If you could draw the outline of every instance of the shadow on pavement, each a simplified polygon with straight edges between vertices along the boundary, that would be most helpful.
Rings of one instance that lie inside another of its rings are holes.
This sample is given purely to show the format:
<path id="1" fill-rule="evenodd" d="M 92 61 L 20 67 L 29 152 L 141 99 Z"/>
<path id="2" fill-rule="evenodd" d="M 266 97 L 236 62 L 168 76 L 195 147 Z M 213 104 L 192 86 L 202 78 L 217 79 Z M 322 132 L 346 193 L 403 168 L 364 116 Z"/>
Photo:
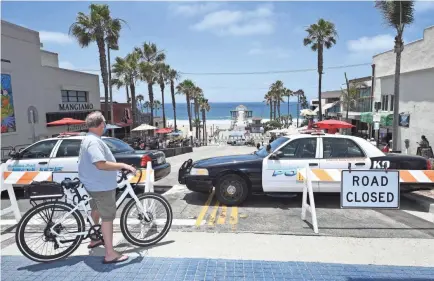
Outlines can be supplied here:
<path id="1" fill-rule="evenodd" d="M 139 264 L 143 261 L 144 257 L 142 256 L 138 256 L 134 258 L 130 258 L 126 261 L 121 263 L 115 264 L 103 264 L 103 256 L 74 256 L 66 259 L 60 260 L 55 262 L 45 263 L 40 263 L 22 267 L 17 268 L 18 271 L 27 270 L 33 272 L 37 272 L 57 268 L 67 267 L 83 263 L 95 271 L 100 272 L 110 272 L 110 271 L 134 264 Z"/>

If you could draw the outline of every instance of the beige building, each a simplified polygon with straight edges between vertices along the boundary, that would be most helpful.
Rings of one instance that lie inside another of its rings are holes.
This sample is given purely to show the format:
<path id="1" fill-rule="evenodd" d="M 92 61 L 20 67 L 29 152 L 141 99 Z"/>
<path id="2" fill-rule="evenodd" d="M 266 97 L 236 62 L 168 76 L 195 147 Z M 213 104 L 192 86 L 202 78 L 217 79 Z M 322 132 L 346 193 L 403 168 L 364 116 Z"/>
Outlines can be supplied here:
<path id="1" fill-rule="evenodd" d="M 57 127 L 49 127 L 46 123 L 68 117 L 83 120 L 89 111 L 100 109 L 99 94 L 99 77 L 96 75 L 59 68 L 58 54 L 42 50 L 38 32 L 1 20 L 1 75 L 2 95 L 1 144 L 2 148 L 30 144 L 35 140 L 48 137 L 67 130 L 67 126 Z M 70 129 L 75 130 L 80 128 L 73 127 Z"/>
<path id="2" fill-rule="evenodd" d="M 424 29 L 423 38 L 405 45 L 401 60 L 400 93 L 400 97 L 399 110 L 401 114 L 400 120 L 401 125 L 399 129 L 398 141 L 400 150 L 405 151 L 404 139 L 408 139 L 410 142 L 409 153 L 415 154 L 422 134 L 425 135 L 432 144 L 434 143 L 434 74 L 434 26 Z M 374 102 L 381 102 L 379 113 L 389 115 L 393 114 L 394 90 L 394 79 L 396 53 L 392 50 L 373 56 L 373 62 L 375 66 Z M 380 133 L 383 135 L 393 132 L 390 127 L 385 127 L 380 129 Z"/>

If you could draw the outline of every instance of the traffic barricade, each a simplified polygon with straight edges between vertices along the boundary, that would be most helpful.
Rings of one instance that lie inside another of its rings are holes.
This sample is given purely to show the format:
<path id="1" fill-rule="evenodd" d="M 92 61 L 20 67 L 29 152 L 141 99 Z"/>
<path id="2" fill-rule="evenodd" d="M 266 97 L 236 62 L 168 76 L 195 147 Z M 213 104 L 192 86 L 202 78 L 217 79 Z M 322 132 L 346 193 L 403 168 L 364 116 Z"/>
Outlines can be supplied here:
<path id="1" fill-rule="evenodd" d="M 14 191 L 12 184 L 9 184 L 5 182 L 4 174 L 4 170 L 6 170 L 6 164 L 1 164 L 0 170 L 1 170 L 0 182 L 1 188 L 1 192 L 7 190 L 11 206 L 7 207 L 8 208 L 1 209 L 0 214 L 2 216 L 6 214 L 8 214 L 12 212 L 14 213 L 14 216 L 17 222 L 21 219 L 21 214 L 19 209 Z"/>
<path id="2" fill-rule="evenodd" d="M 341 184 L 340 201 L 340 208 L 347 208 L 390 209 L 399 209 L 400 199 L 400 184 L 425 184 L 434 183 L 434 170 L 398 170 L 376 169 L 365 170 L 351 169 L 350 165 L 348 169 L 312 169 L 308 166 L 297 170 L 297 181 L 304 182 L 302 201 L 302 212 L 301 216 L 302 220 L 306 220 L 306 213 L 309 212 L 312 217 L 312 224 L 315 233 L 319 233 L 312 183 L 321 182 L 329 183 L 334 182 Z M 309 203 L 306 202 L 309 197 Z"/>
<path id="3" fill-rule="evenodd" d="M 1 210 L 1 216 L 13 212 L 17 223 L 21 218 L 21 217 L 13 187 L 13 185 L 28 185 L 33 182 L 46 181 L 55 181 L 60 183 L 63 180 L 67 178 L 71 179 L 78 178 L 78 172 L 67 172 L 63 171 L 59 172 L 41 171 L 6 171 L 6 165 L 1 163 L 1 191 L 7 190 L 9 195 L 11 206 Z M 141 169 L 141 173 L 139 173 L 130 179 L 130 183 L 135 184 L 145 184 L 145 192 L 154 192 L 154 187 L 155 177 L 151 162 L 147 162 L 147 169 Z"/>

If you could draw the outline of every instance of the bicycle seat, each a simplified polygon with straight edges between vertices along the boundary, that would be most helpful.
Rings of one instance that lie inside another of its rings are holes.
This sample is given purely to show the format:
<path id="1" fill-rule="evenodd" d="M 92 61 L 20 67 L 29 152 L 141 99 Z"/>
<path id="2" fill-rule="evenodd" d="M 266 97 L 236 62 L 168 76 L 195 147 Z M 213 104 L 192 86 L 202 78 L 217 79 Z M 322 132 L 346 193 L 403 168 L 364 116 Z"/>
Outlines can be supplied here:
<path id="1" fill-rule="evenodd" d="M 70 179 L 66 179 L 62 181 L 61 184 L 64 188 L 69 189 L 77 188 L 80 184 L 81 183 L 79 179 L 70 180 L 72 179 Z"/>

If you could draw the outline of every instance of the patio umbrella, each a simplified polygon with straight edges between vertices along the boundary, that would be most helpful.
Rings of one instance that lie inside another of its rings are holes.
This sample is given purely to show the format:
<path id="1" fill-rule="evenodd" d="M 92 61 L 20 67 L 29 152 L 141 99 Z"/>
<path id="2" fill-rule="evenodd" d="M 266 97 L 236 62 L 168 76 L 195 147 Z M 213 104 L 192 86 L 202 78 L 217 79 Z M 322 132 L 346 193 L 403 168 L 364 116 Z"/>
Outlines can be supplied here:
<path id="1" fill-rule="evenodd" d="M 330 119 L 331 120 L 326 120 L 317 122 L 314 124 L 317 128 L 324 129 L 339 129 L 350 128 L 355 127 L 355 126 L 349 123 L 342 121 Z"/>
<path id="2" fill-rule="evenodd" d="M 161 134 L 165 134 L 173 132 L 172 131 L 172 129 L 170 128 L 160 128 L 162 129 L 158 129 L 154 132 Z"/>
<path id="3" fill-rule="evenodd" d="M 52 126 L 67 126 L 67 130 L 69 131 L 69 126 L 72 125 L 80 125 L 85 123 L 85 121 L 81 120 L 79 120 L 71 118 L 64 118 L 59 120 L 47 123 L 47 125 Z"/>
<path id="4" fill-rule="evenodd" d="M 108 129 L 118 129 L 122 127 L 115 125 L 111 124 L 107 124 L 106 127 Z"/>
<path id="5" fill-rule="evenodd" d="M 155 127 L 147 124 L 143 124 L 131 130 L 134 131 L 141 131 L 154 130 L 158 128 Z"/>

